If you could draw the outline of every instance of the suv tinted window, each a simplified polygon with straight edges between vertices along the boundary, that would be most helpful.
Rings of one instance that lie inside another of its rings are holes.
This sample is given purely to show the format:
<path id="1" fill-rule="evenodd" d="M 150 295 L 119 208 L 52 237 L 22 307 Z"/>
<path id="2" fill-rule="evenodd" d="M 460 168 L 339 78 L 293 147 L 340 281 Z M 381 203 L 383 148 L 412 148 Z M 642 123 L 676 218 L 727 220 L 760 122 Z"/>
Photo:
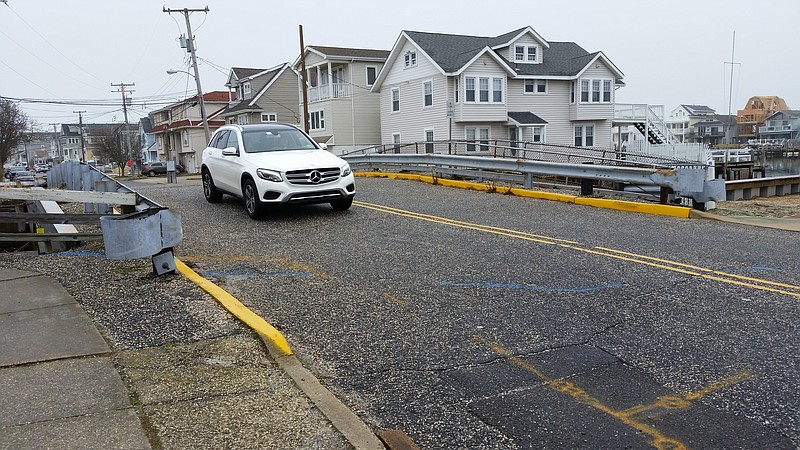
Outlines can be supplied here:
<path id="1" fill-rule="evenodd" d="M 229 132 L 227 129 L 223 131 L 218 133 L 212 140 L 211 146 L 217 148 L 224 149 L 227 141 Z"/>
<path id="2" fill-rule="evenodd" d="M 227 143 L 224 147 L 224 148 L 233 147 L 233 148 L 238 150 L 239 148 L 238 137 L 236 132 L 234 131 L 230 131 L 228 136 Z"/>

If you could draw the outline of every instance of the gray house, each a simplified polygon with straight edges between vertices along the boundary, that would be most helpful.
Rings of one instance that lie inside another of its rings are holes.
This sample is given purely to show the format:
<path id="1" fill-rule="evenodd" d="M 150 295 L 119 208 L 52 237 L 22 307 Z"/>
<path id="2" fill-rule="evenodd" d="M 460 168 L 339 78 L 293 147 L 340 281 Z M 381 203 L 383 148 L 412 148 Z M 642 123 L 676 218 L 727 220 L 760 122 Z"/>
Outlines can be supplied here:
<path id="1" fill-rule="evenodd" d="M 230 101 L 228 107 L 223 110 L 218 117 L 224 119 L 226 123 L 246 124 L 270 122 L 283 122 L 297 125 L 302 123 L 299 107 L 299 97 L 297 89 L 298 75 L 286 62 L 273 68 L 265 69 L 235 67 L 231 69 L 226 86 L 235 93 L 230 96 L 234 100 Z"/>
<path id="2" fill-rule="evenodd" d="M 759 138 L 764 139 L 790 139 L 795 140 L 800 139 L 800 110 L 781 110 L 773 113 L 766 117 L 764 126 L 759 126 Z"/>
<path id="3" fill-rule="evenodd" d="M 549 42 L 529 26 L 494 37 L 469 36 L 409 31 L 402 31 L 372 89 L 380 94 L 381 140 L 383 144 L 446 140 L 531 142 L 575 146 L 612 147 L 615 89 L 622 86 L 623 73 L 601 52 L 588 52 L 574 42 Z M 467 150 L 479 152 L 487 147 L 472 145 Z"/>
<path id="4" fill-rule="evenodd" d="M 379 96 L 370 91 L 389 54 L 387 50 L 381 50 L 319 46 L 314 45 L 304 48 L 308 97 L 310 135 L 319 142 L 327 144 L 332 151 L 339 153 L 352 149 L 379 144 L 381 138 L 379 113 Z M 301 57 L 292 65 L 298 72 L 302 72 Z M 302 90 L 302 83 L 297 84 L 298 93 Z"/>

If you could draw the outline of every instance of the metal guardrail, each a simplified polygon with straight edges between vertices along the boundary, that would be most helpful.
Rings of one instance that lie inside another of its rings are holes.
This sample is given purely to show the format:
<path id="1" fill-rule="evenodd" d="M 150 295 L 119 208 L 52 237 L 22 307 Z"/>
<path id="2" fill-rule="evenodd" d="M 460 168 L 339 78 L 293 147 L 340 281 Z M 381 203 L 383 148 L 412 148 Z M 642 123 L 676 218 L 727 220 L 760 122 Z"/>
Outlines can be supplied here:
<path id="1" fill-rule="evenodd" d="M 165 207 L 137 193 L 114 179 L 90 166 L 73 162 L 66 162 L 54 166 L 48 174 L 48 190 L 42 191 L 53 200 L 65 200 L 66 193 L 74 193 L 70 200 L 84 203 L 84 212 L 99 214 L 106 256 L 111 259 L 133 259 L 151 256 L 153 261 L 153 269 L 159 275 L 176 270 L 172 248 L 182 241 L 183 234 L 180 217 Z M 120 214 L 115 214 L 112 205 L 118 205 Z M 66 189 L 69 191 L 61 191 L 56 189 Z"/>
<path id="2" fill-rule="evenodd" d="M 656 186 L 672 189 L 677 197 L 691 198 L 696 204 L 701 205 L 709 201 L 725 201 L 725 180 L 706 180 L 707 165 L 666 159 L 662 164 L 651 164 L 619 158 L 618 154 L 597 155 L 598 149 L 589 149 L 578 155 L 544 149 L 534 150 L 541 152 L 547 159 L 561 159 L 557 162 L 538 159 L 491 157 L 486 143 L 488 156 L 473 156 L 435 153 L 436 147 L 429 153 L 401 153 L 402 148 L 391 148 L 398 153 L 353 153 L 343 156 L 356 170 L 407 171 L 427 173 L 440 176 L 454 169 L 461 170 L 461 174 L 472 172 L 476 178 L 495 181 L 508 179 L 510 174 L 520 174 L 524 177 L 523 186 L 531 189 L 534 176 L 555 176 L 583 180 L 594 180 Z M 449 149 L 463 142 L 450 143 Z M 499 146 L 504 153 L 509 147 Z M 566 158 L 573 162 L 561 162 Z"/>

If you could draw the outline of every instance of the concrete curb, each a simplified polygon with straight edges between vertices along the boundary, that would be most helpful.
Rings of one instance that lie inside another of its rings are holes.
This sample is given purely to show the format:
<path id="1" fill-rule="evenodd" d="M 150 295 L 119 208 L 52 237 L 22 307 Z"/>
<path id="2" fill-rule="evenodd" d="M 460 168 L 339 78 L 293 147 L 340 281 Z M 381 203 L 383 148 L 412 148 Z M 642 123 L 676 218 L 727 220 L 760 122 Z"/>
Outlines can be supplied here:
<path id="1" fill-rule="evenodd" d="M 176 269 L 212 296 L 227 310 L 257 333 L 278 365 L 308 397 L 311 401 L 328 419 L 339 432 L 357 449 L 368 449 L 385 450 L 386 448 L 368 426 L 346 405 L 324 386 L 320 382 L 313 373 L 306 369 L 293 353 L 284 336 L 276 329 L 262 318 L 251 311 L 228 292 L 198 274 L 176 258 Z"/>
<path id="2" fill-rule="evenodd" d="M 685 207 L 635 202 L 620 200 L 612 200 L 578 196 L 572 195 L 499 186 L 491 184 L 477 183 L 446 179 L 414 174 L 374 172 L 355 172 L 356 176 L 398 179 L 419 181 L 451 187 L 509 194 L 522 197 L 543 199 L 588 206 L 632 212 L 681 218 L 689 218 L 692 209 Z"/>
<path id="3" fill-rule="evenodd" d="M 773 218 L 769 217 L 745 216 L 723 216 L 705 212 L 692 210 L 690 218 L 714 220 L 729 223 L 736 223 L 746 225 L 777 229 L 788 231 L 800 232 L 800 219 Z"/>

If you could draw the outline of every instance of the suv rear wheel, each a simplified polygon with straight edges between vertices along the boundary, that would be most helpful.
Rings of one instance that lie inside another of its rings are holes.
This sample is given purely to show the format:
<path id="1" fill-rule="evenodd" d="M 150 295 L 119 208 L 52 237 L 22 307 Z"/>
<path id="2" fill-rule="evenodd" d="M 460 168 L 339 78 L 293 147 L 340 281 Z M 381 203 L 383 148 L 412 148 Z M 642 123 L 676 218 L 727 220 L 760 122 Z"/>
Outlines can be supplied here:
<path id="1" fill-rule="evenodd" d="M 214 184 L 212 177 L 210 173 L 207 169 L 203 169 L 202 174 L 203 189 L 204 195 L 208 203 L 217 203 L 221 201 L 223 194 L 217 190 Z"/>
<path id="2" fill-rule="evenodd" d="M 256 220 L 263 218 L 266 211 L 265 205 L 259 200 L 257 188 L 253 180 L 248 178 L 243 184 L 242 191 L 246 209 L 250 218 Z"/>

